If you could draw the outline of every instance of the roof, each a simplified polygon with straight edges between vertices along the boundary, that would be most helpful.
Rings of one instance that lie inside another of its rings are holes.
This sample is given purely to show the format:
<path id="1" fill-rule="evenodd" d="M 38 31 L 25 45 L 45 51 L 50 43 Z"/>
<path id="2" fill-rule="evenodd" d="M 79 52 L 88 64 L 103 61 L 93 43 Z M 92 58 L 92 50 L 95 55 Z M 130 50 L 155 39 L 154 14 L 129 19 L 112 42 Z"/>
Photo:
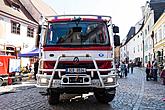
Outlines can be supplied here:
<path id="1" fill-rule="evenodd" d="M 150 2 L 165 2 L 165 0 L 150 0 Z"/>
<path id="2" fill-rule="evenodd" d="M 124 44 L 126 44 L 135 34 L 135 27 L 131 27 L 127 35 L 127 36 L 126 40 Z"/>
<path id="3" fill-rule="evenodd" d="M 38 23 L 39 23 L 41 16 L 53 16 L 58 14 L 49 6 L 41 0 L 20 0 L 20 1 L 28 11 Z"/>
<path id="4" fill-rule="evenodd" d="M 164 12 L 165 8 L 165 0 L 151 0 L 150 2 L 150 6 L 153 11 L 154 9 L 154 22 L 156 22 L 162 14 Z"/>
<path id="5" fill-rule="evenodd" d="M 45 16 L 57 15 L 57 13 L 49 6 L 44 2 L 41 0 L 31 0 L 31 1 L 33 4 L 42 15 Z"/>
<path id="6" fill-rule="evenodd" d="M 0 0 L 0 5 L 1 3 L 0 8 L 0 13 L 1 15 L 9 17 L 9 16 L 13 16 L 15 18 L 22 19 L 20 20 L 26 21 L 31 23 L 35 23 L 35 21 L 31 16 L 19 2 L 18 0 L 13 0 L 15 1 L 11 0 Z M 10 1 L 16 4 L 18 4 L 16 5 L 21 7 L 17 7 L 20 9 L 18 10 L 12 8 L 10 3 L 7 1 Z"/>

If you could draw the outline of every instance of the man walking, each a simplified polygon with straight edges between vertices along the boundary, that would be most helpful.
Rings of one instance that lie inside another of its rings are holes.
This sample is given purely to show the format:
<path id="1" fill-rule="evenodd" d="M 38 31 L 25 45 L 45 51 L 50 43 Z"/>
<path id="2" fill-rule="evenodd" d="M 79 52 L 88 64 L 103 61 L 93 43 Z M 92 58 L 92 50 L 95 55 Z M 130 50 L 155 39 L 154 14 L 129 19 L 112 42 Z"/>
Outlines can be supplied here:
<path id="1" fill-rule="evenodd" d="M 131 74 L 133 74 L 133 70 L 134 66 L 133 62 L 131 60 L 130 66 L 131 70 Z"/>
<path id="2" fill-rule="evenodd" d="M 127 71 L 125 70 L 127 70 L 124 60 L 121 65 L 121 76 L 125 76 L 126 78 L 127 74 Z"/>
<path id="3" fill-rule="evenodd" d="M 154 81 L 157 81 L 157 75 L 158 65 L 156 59 L 155 59 L 153 63 L 153 75 Z"/>
<path id="4" fill-rule="evenodd" d="M 34 64 L 34 79 L 37 80 L 36 75 L 38 71 L 39 60 L 38 58 Z"/>

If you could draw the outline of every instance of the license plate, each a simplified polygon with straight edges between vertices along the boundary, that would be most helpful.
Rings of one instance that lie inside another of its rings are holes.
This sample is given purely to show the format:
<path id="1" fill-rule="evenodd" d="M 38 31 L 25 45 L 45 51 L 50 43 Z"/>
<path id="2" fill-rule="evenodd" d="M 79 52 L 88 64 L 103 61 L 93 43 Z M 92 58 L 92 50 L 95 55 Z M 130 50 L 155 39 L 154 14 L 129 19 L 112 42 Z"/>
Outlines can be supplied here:
<path id="1" fill-rule="evenodd" d="M 71 73 L 85 73 L 86 72 L 86 68 L 66 68 L 66 72 Z"/>
<path id="2" fill-rule="evenodd" d="M 83 78 L 81 77 L 75 78 L 77 77 L 70 77 L 69 79 L 69 83 L 83 83 Z"/>

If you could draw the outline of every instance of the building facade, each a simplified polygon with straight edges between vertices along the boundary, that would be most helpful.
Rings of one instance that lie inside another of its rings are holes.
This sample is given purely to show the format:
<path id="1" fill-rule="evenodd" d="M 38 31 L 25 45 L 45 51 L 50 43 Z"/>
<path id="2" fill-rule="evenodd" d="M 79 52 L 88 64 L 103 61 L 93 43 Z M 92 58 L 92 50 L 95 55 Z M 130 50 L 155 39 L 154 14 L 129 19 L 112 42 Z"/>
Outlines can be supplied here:
<path id="1" fill-rule="evenodd" d="M 35 44 L 36 34 L 40 18 L 42 16 L 53 14 L 56 14 L 56 12 L 54 11 L 41 0 L 0 0 L 0 28 L 1 26 L 0 33 L 0 54 L 3 55 L 13 55 L 17 57 L 18 59 L 18 54 L 28 52 L 34 48 L 35 48 Z M 28 58 L 21 58 L 22 60 L 22 66 L 26 66 L 28 62 L 29 65 L 30 63 L 30 59 Z M 42 5 L 44 8 L 41 10 Z"/>
<path id="2" fill-rule="evenodd" d="M 1 0 L 0 3 L 0 25 L 1 29 L 0 34 L 0 43 L 1 47 L 0 49 L 2 54 L 8 55 L 11 54 L 17 56 L 17 54 L 24 51 L 28 51 L 29 49 L 33 47 L 34 43 L 36 30 L 38 25 L 33 18 L 20 3 L 18 0 Z"/>
<path id="3" fill-rule="evenodd" d="M 127 35 L 125 43 L 120 47 L 126 47 L 126 52 L 129 59 L 129 60 L 133 60 L 135 62 L 142 62 L 140 63 L 145 67 L 148 61 L 153 61 L 155 58 L 160 61 L 164 58 L 164 36 L 164 16 L 161 14 L 164 14 L 165 6 L 165 0 L 152 0 L 149 2 L 147 1 L 145 5 L 145 6 L 142 7 L 142 20 L 135 25 L 135 34 L 130 38 L 131 37 Z M 121 51 L 121 55 L 123 54 Z M 119 50 L 124 50 L 122 49 L 121 49 Z M 128 34 L 130 33 L 129 31 Z"/>
<path id="4" fill-rule="evenodd" d="M 165 11 L 157 21 L 153 27 L 154 39 L 155 43 L 154 41 L 154 51 L 156 59 L 158 59 L 159 63 L 160 62 L 164 59 L 165 59 Z"/>
<path id="5" fill-rule="evenodd" d="M 152 10 L 152 8 L 150 6 L 150 2 L 146 2 L 145 6 L 142 7 L 142 11 L 144 23 L 144 25 L 142 29 L 142 38 L 143 36 L 142 40 L 144 40 L 144 52 L 143 50 L 144 54 L 144 59 L 143 57 L 144 66 L 146 65 L 148 61 L 152 61 L 154 58 L 153 47 L 153 43 L 152 30 L 154 23 L 154 10 Z"/>

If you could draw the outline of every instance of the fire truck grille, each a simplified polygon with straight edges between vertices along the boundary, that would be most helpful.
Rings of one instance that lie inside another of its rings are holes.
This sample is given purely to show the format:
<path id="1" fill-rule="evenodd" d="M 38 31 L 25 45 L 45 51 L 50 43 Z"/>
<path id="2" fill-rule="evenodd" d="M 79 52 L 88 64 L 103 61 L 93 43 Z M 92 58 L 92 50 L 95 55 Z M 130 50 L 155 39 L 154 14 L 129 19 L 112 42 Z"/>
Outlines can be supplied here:
<path id="1" fill-rule="evenodd" d="M 94 64 L 90 63 L 86 64 L 85 63 L 81 64 L 75 65 L 77 64 L 73 65 L 75 64 L 58 64 L 58 67 L 56 68 L 60 69 L 71 68 L 81 68 L 92 69 L 96 68 L 94 66 Z"/>

